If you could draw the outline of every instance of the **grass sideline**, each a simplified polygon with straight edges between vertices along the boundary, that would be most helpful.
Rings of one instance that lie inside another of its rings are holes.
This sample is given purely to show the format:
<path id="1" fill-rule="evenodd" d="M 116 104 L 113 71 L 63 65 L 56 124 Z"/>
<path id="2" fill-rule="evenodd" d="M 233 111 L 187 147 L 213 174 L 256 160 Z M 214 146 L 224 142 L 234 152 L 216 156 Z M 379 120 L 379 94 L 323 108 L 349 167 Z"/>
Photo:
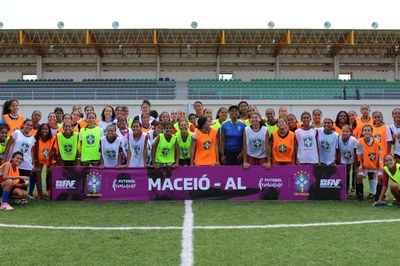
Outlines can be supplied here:
<path id="1" fill-rule="evenodd" d="M 376 224 L 346 225 L 300 228 L 236 229 L 194 229 L 194 265 L 262 265 L 271 264 L 282 265 L 305 264 L 309 265 L 376 264 L 393 264 L 398 261 L 391 248 L 385 247 L 392 245 L 399 238 L 393 232 L 393 228 L 397 228 L 398 223 L 380 223 Z M 141 230 L 119 231 L 59 230 L 8 228 L 0 228 L 4 245 L 2 262 L 6 265 L 100 265 L 180 265 L 180 259 L 182 235 L 182 229 L 139 231 Z M 399 218 L 400 207 L 372 207 L 370 201 L 356 202 L 313 201 L 308 202 L 272 201 L 193 201 L 194 226 L 291 224 L 348 221 L 388 219 Z M 5 224 L 112 227 L 127 226 L 170 226 L 183 227 L 184 201 L 166 201 L 136 202 L 131 201 L 73 202 L 62 202 L 34 201 L 29 204 L 16 207 L 15 211 L 0 212 L 0 223 Z"/>

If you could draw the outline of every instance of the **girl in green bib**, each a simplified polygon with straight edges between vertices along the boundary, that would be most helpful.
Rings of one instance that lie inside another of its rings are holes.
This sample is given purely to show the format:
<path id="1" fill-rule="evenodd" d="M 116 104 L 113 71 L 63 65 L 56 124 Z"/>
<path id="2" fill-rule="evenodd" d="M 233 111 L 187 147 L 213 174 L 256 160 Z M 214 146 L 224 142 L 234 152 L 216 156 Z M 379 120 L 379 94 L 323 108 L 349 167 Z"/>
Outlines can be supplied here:
<path id="1" fill-rule="evenodd" d="M 63 125 L 63 132 L 57 133 L 57 142 L 59 153 L 59 160 L 58 162 L 60 166 L 76 166 L 80 164 L 77 159 L 78 151 L 78 145 L 79 133 L 73 131 L 73 127 L 72 122 L 66 121 Z"/>
<path id="2" fill-rule="evenodd" d="M 152 157 L 153 167 L 158 168 L 163 166 L 167 166 L 171 165 L 174 169 L 178 166 L 179 162 L 179 158 L 180 154 L 176 135 L 172 135 L 174 127 L 172 122 L 164 122 L 164 133 L 158 135 L 153 144 L 152 153 Z"/>
<path id="3" fill-rule="evenodd" d="M 100 146 L 100 140 L 103 135 L 103 131 L 102 128 L 95 125 L 96 118 L 96 114 L 93 112 L 88 112 L 86 120 L 88 124 L 87 126 L 81 129 L 80 133 L 81 161 L 81 166 L 99 166 L 101 157 Z"/>
<path id="4" fill-rule="evenodd" d="M 388 188 L 389 188 L 394 197 L 397 204 L 400 204 L 400 164 L 396 163 L 394 156 L 391 154 L 386 154 L 384 158 L 383 177 L 377 182 L 383 185 L 378 184 L 378 189 L 379 191 L 379 186 L 383 186 L 382 187 L 378 201 L 374 203 L 374 206 L 381 206 L 385 204 L 384 200 L 386 196 L 385 195 Z M 392 181 L 389 187 L 389 179 Z"/>
<path id="5" fill-rule="evenodd" d="M 178 122 L 179 127 L 179 131 L 176 135 L 180 153 L 180 156 L 179 165 L 184 166 L 189 166 L 190 164 L 190 154 L 192 142 L 192 137 L 193 133 L 188 130 L 189 126 L 187 121 L 182 119 Z"/>

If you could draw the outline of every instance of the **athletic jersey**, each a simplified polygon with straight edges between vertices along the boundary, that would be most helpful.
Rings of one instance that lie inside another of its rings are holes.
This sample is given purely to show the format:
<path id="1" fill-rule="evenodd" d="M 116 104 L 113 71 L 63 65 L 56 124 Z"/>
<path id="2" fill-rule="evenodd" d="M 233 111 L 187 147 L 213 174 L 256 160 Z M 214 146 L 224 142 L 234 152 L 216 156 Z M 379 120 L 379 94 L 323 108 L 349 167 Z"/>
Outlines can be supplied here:
<path id="1" fill-rule="evenodd" d="M 39 163 L 45 165 L 49 165 L 50 162 L 49 159 L 51 152 L 52 152 L 57 155 L 58 151 L 57 145 L 55 145 L 56 141 L 56 137 L 52 136 L 50 139 L 45 142 L 40 137 L 38 142 L 36 143 L 37 147 L 37 158 Z M 56 163 L 55 157 L 53 157 L 53 159 L 52 163 Z"/>
<path id="2" fill-rule="evenodd" d="M 35 138 L 32 136 L 27 137 L 19 130 L 17 130 L 12 133 L 11 137 L 14 139 L 14 143 L 11 152 L 10 151 L 8 161 L 10 160 L 13 153 L 17 151 L 19 151 L 23 153 L 24 161 L 19 165 L 19 169 L 27 170 L 31 171 L 33 168 L 32 148 L 33 148 L 36 142 Z"/>
<path id="3" fill-rule="evenodd" d="M 247 155 L 258 159 L 267 157 L 265 144 L 266 142 L 266 138 L 268 138 L 268 134 L 267 136 L 268 131 L 267 127 L 263 126 L 256 132 L 250 127 L 252 126 L 247 126 L 245 129 L 246 135 Z"/>
<path id="4" fill-rule="evenodd" d="M 158 163 L 167 164 L 171 163 L 175 163 L 175 144 L 177 140 L 175 135 L 171 135 L 171 139 L 169 141 L 165 138 L 165 134 L 160 134 L 159 136 L 159 140 L 155 156 L 155 161 Z"/>
<path id="5" fill-rule="evenodd" d="M 76 160 L 77 151 L 78 145 L 79 134 L 76 132 L 72 132 L 72 135 L 68 138 L 67 138 L 62 134 L 64 133 L 58 133 L 57 136 L 57 144 L 59 152 L 59 154 L 62 160 L 67 161 L 72 161 Z"/>
<path id="6" fill-rule="evenodd" d="M 278 131 L 273 132 L 271 135 L 270 140 L 272 144 L 272 155 L 275 161 L 276 162 L 283 163 L 292 162 L 294 150 L 295 148 L 295 133 L 292 133 L 294 132 L 288 130 L 286 135 L 284 136 L 280 136 Z"/>
<path id="7" fill-rule="evenodd" d="M 53 136 L 56 136 L 57 132 L 58 134 L 59 127 L 58 126 L 54 128 L 53 129 L 50 125 L 49 128 L 50 126 L 50 131 Z"/>
<path id="8" fill-rule="evenodd" d="M 338 148 L 338 140 L 339 136 L 337 132 L 332 131 L 331 134 L 326 134 L 322 128 L 318 128 L 318 140 L 317 140 L 319 152 L 320 163 L 323 163 L 327 165 L 330 165 L 334 163 L 336 158 L 336 152 Z"/>
<path id="9" fill-rule="evenodd" d="M 106 136 L 102 136 L 100 141 L 101 153 L 101 154 L 103 161 L 105 167 L 113 167 L 117 166 L 118 162 L 118 156 L 123 149 L 122 144 L 123 146 L 121 138 L 117 136 L 114 140 L 113 142 L 109 142 L 109 141 Z"/>
<path id="10" fill-rule="evenodd" d="M 383 158 L 386 154 L 391 152 L 392 151 L 388 151 L 388 147 L 387 142 L 391 142 L 393 140 L 392 137 L 392 135 L 389 126 L 382 124 L 384 125 L 382 125 L 378 127 L 373 126 L 373 137 L 379 141 L 381 149 L 381 158 L 383 161 Z"/>
<path id="11" fill-rule="evenodd" d="M 180 151 L 180 159 L 190 159 L 190 154 L 192 142 L 192 138 L 193 134 L 192 132 L 188 132 L 188 135 L 185 141 L 182 139 L 182 135 L 180 130 L 176 135 L 178 144 Z"/>
<path id="12" fill-rule="evenodd" d="M 130 162 L 129 163 L 129 167 L 143 167 L 144 163 L 143 152 L 146 147 L 143 145 L 145 145 L 145 141 L 147 137 L 146 133 L 142 132 L 139 139 L 135 139 L 133 133 L 130 133 L 129 138 L 129 147 L 131 154 Z"/>
<path id="13" fill-rule="evenodd" d="M 7 173 L 9 177 L 13 177 L 20 176 L 18 167 L 17 166 L 14 170 L 11 163 L 12 162 L 6 162 L 0 166 L 0 170 L 2 170 L 5 165 L 9 165 L 9 172 Z M 1 171 L 0 180 L 0 185 L 3 181 L 3 177 L 4 173 L 5 172 Z M 19 178 L 13 180 L 13 185 L 15 185 L 19 183 Z"/>
<path id="14" fill-rule="evenodd" d="M 129 147 L 129 139 L 131 132 L 132 134 L 132 129 L 128 128 L 127 127 L 127 131 L 123 131 L 126 133 L 121 132 L 121 131 L 118 127 L 116 132 L 118 136 L 119 136 L 122 141 L 122 145 L 123 149 L 122 148 L 123 153 L 122 156 L 126 158 L 127 158 Z"/>
<path id="15" fill-rule="evenodd" d="M 226 120 L 221 124 L 219 120 L 220 119 L 215 119 L 217 120 L 213 120 L 213 122 L 210 126 L 210 127 L 215 129 L 218 130 L 220 129 L 223 123 L 226 123 L 224 122 L 229 120 Z"/>
<path id="16" fill-rule="evenodd" d="M 316 138 L 317 134 L 317 129 L 313 128 L 306 130 L 302 129 L 304 128 L 300 128 L 295 131 L 296 138 L 298 145 L 297 153 L 297 157 L 300 163 L 311 163 L 315 164 L 319 162 L 318 159 L 318 151 Z"/>
<path id="17" fill-rule="evenodd" d="M 6 136 L 10 136 L 14 131 L 22 128 L 23 123 L 25 119 L 24 116 L 20 115 L 17 116 L 19 117 L 14 118 L 9 115 L 10 114 L 5 114 L 3 117 L 5 124 L 7 124 L 9 128 L 8 135 Z"/>
<path id="18" fill-rule="evenodd" d="M 354 163 L 355 159 L 354 156 L 354 150 L 356 146 L 357 142 L 357 140 L 355 137 L 351 136 L 350 137 L 347 141 L 344 141 L 342 137 L 339 137 L 339 149 L 341 156 L 340 163 L 343 164 L 350 164 Z"/>
<path id="19" fill-rule="evenodd" d="M 101 159 L 100 146 L 100 140 L 103 135 L 103 132 L 101 128 L 97 126 L 96 126 L 92 128 L 90 128 L 86 127 L 81 129 L 80 133 L 81 147 L 81 160 L 82 162 L 91 161 L 98 161 Z"/>
<path id="20" fill-rule="evenodd" d="M 146 133 L 154 129 L 154 127 L 155 126 L 151 125 L 150 126 L 146 128 L 144 127 L 142 127 L 141 131 L 142 129 L 142 132 Z"/>
<path id="21" fill-rule="evenodd" d="M 272 134 L 272 133 L 278 130 L 277 122 L 274 122 L 276 123 L 272 125 L 268 124 L 268 122 L 265 123 L 265 124 L 268 130 L 268 134 L 269 138 Z"/>
<path id="22" fill-rule="evenodd" d="M 388 167 L 386 166 L 383 167 L 384 171 L 383 172 L 383 186 L 388 186 L 388 179 L 390 176 L 390 180 L 391 179 L 398 184 L 400 184 L 400 164 L 396 163 L 395 166 L 395 173 L 392 174 L 392 173 Z"/>
<path id="23" fill-rule="evenodd" d="M 102 128 L 104 136 L 106 132 L 106 129 L 108 126 L 113 124 L 113 122 L 116 126 L 116 122 L 115 124 L 114 121 L 108 122 L 104 121 L 100 121 L 98 125 L 98 126 Z"/>
<path id="24" fill-rule="evenodd" d="M 342 129 L 337 126 L 336 125 L 334 122 L 333 127 L 334 131 L 337 133 L 338 133 L 339 136 L 342 136 Z"/>
<path id="25" fill-rule="evenodd" d="M 131 128 L 132 125 L 134 120 L 131 118 L 129 118 L 127 124 L 129 129 L 130 128 Z"/>
<path id="26" fill-rule="evenodd" d="M 147 162 L 150 163 L 152 162 L 151 154 L 152 150 L 152 146 L 155 140 L 155 138 L 159 135 L 155 136 L 154 135 L 154 129 L 147 132 L 148 139 L 147 146 L 148 153 L 147 153 L 148 155 Z"/>
<path id="27" fill-rule="evenodd" d="M 369 143 L 366 143 L 365 138 L 363 137 L 358 140 L 358 141 L 356 145 L 356 151 L 357 155 L 360 155 L 362 159 L 362 164 L 366 169 L 371 170 L 376 170 L 378 167 L 379 159 L 381 151 L 380 149 L 379 142 L 377 139 L 373 138 L 370 139 Z"/>
<path id="28" fill-rule="evenodd" d="M 391 130 L 394 135 L 396 136 L 394 140 L 394 154 L 400 156 L 400 138 L 396 135 L 400 133 L 400 127 L 398 127 L 394 124 L 393 123 L 390 127 Z"/>
<path id="29" fill-rule="evenodd" d="M 357 117 L 355 121 L 356 125 L 356 126 L 353 130 L 353 135 L 357 138 L 355 139 L 360 139 L 362 134 L 362 129 L 364 125 L 371 125 L 372 128 L 373 126 L 373 120 L 370 116 L 367 122 L 363 122 L 361 119 L 361 117 Z"/>
<path id="30" fill-rule="evenodd" d="M 221 133 L 225 134 L 225 145 L 224 149 L 228 151 L 239 152 L 241 152 L 243 147 L 243 136 L 244 130 L 246 126 L 244 123 L 238 120 L 234 125 L 231 120 L 226 121 L 221 127 Z"/>
<path id="31" fill-rule="evenodd" d="M 7 137 L 6 137 L 5 141 L 0 143 L 0 163 L 3 160 L 5 153 L 6 148 L 10 138 L 9 136 Z"/>
<path id="32" fill-rule="evenodd" d="M 211 128 L 208 133 L 204 133 L 197 129 L 196 130 L 192 137 L 194 143 L 191 145 L 196 145 L 196 148 L 194 156 L 194 164 L 204 166 L 213 166 L 216 164 L 217 160 L 216 154 L 217 130 Z"/>

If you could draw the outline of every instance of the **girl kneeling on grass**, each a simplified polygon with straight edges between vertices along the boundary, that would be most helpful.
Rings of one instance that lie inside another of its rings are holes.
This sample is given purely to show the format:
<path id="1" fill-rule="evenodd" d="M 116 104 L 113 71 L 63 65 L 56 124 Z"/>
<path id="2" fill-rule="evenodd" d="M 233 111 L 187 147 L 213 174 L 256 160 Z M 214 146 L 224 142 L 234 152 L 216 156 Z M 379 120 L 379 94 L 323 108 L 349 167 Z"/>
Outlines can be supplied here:
<path id="1" fill-rule="evenodd" d="M 384 158 L 384 165 L 383 170 L 384 168 L 382 180 L 379 180 L 379 182 L 382 182 L 382 190 L 380 193 L 378 201 L 374 203 L 374 206 L 379 206 L 384 205 L 384 200 L 386 192 L 388 188 L 388 185 L 389 179 L 392 181 L 390 185 L 390 190 L 394 197 L 396 203 L 400 203 L 400 164 L 396 163 L 394 156 L 390 154 L 386 154 Z"/>
<path id="2" fill-rule="evenodd" d="M 19 166 L 19 171 L 22 176 L 29 176 L 30 178 L 29 183 L 30 181 L 29 193 L 32 194 L 34 189 L 35 182 L 35 178 L 32 172 L 34 166 L 33 162 L 35 157 L 33 148 L 36 142 L 35 137 L 30 134 L 31 129 L 32 131 L 33 124 L 31 119 L 25 119 L 21 130 L 15 130 L 12 134 L 8 144 L 6 150 L 3 161 L 3 163 L 10 159 L 12 154 L 18 151 L 22 152 L 24 159 Z"/>
<path id="3" fill-rule="evenodd" d="M 28 176 L 20 176 L 18 166 L 22 163 L 23 159 L 23 154 L 17 150 L 12 156 L 10 162 L 6 162 L 0 166 L 0 175 L 2 191 L 2 200 L 0 210 L 13 210 L 14 208 L 10 206 L 8 202 L 11 194 L 13 198 L 21 199 L 21 203 L 27 203 L 27 199 L 28 195 L 26 188 L 28 186 L 29 178 Z"/>

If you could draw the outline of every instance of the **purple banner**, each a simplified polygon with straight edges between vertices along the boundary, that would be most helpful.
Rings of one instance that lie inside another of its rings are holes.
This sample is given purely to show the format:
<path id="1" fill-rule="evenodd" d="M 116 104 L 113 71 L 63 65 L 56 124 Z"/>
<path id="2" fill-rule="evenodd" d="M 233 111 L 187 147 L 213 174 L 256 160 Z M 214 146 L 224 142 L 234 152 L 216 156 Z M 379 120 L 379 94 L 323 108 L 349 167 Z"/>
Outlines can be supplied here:
<path id="1" fill-rule="evenodd" d="M 269 171 L 260 166 L 253 166 L 248 171 L 239 166 L 215 166 L 213 167 L 187 167 L 152 169 L 154 168 L 131 168 L 118 170 L 112 169 L 101 169 L 93 167 L 53 167 L 52 200 L 159 200 L 212 199 L 239 200 L 346 200 L 346 171 L 344 166 L 273 166 Z"/>

